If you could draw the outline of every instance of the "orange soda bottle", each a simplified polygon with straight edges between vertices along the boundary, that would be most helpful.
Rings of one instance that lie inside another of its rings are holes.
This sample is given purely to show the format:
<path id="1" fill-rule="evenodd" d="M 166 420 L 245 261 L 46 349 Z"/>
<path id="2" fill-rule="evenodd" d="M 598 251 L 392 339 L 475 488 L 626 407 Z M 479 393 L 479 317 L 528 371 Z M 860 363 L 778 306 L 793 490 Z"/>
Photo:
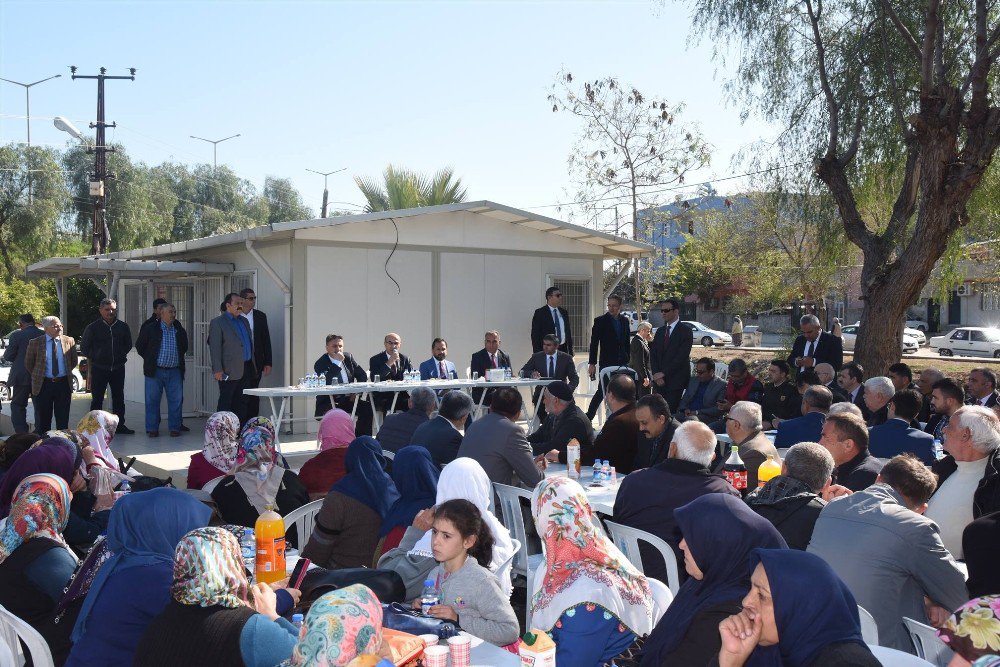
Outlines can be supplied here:
<path id="1" fill-rule="evenodd" d="M 272 583 L 287 577 L 285 557 L 285 528 L 283 518 L 274 510 L 272 505 L 267 505 L 265 512 L 260 515 L 255 524 L 256 554 L 255 581 L 262 583 Z"/>
<path id="2" fill-rule="evenodd" d="M 782 467 L 780 462 L 776 461 L 774 455 L 768 455 L 768 457 L 758 468 L 758 487 L 764 486 L 767 481 L 781 474 Z"/>

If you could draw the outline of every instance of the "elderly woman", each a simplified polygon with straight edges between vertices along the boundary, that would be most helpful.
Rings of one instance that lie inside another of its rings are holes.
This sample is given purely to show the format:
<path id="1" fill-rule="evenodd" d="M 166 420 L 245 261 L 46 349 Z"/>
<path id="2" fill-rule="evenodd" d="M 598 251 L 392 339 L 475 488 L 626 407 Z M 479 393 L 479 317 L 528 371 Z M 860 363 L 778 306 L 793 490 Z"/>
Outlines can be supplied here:
<path id="1" fill-rule="evenodd" d="M 133 664 L 151 667 L 245 665 L 249 667 L 272 667 L 289 658 L 298 633 L 293 625 L 277 614 L 275 592 L 266 584 L 250 585 L 245 574 L 239 544 L 234 535 L 221 527 L 197 528 L 182 538 L 175 551 L 170 601 L 159 615 L 149 623 L 137 646 Z"/>
<path id="2" fill-rule="evenodd" d="M 674 511 L 674 515 L 682 535 L 680 548 L 684 555 L 684 567 L 689 576 L 643 646 L 642 665 L 708 665 L 715 659 L 721 646 L 718 630 L 719 622 L 741 610 L 741 601 L 750 589 L 749 556 L 754 548 L 785 548 L 785 542 L 770 522 L 755 513 L 736 497 L 715 493 L 704 495 Z"/>
<path id="3" fill-rule="evenodd" d="M 630 343 L 630 353 L 629 366 L 637 373 L 636 382 L 637 396 L 649 395 L 652 391 L 651 384 L 650 356 L 649 345 L 653 338 L 652 324 L 646 320 L 639 323 L 637 331 Z"/>
<path id="4" fill-rule="evenodd" d="M 346 474 L 345 461 L 347 448 L 355 438 L 355 428 L 353 420 L 348 413 L 338 408 L 332 408 L 323 415 L 317 434 L 317 444 L 321 452 L 304 463 L 299 474 L 301 480 L 308 490 L 311 501 L 323 498 L 333 485 Z"/>
<path id="5" fill-rule="evenodd" d="M 720 667 L 762 667 L 771 665 L 785 667 L 878 667 L 882 664 L 874 657 L 862 638 L 857 603 L 850 591 L 825 561 L 813 554 L 791 549 L 754 549 L 750 559 L 752 571 L 750 591 L 742 601 L 742 610 L 721 622 L 719 628 L 722 644 L 718 657 Z"/>
<path id="6" fill-rule="evenodd" d="M 294 666 L 309 666 L 344 667 L 360 655 L 387 655 L 382 636 L 382 608 L 380 602 L 370 589 L 360 584 L 355 584 L 321 595 L 310 608 L 289 662 Z"/>
<path id="7" fill-rule="evenodd" d="M 43 473 L 28 476 L 18 483 L 14 492 L 11 510 L 0 536 L 0 605 L 37 629 L 42 628 L 42 622 L 51 614 L 76 566 L 76 560 L 70 553 L 61 533 L 66 527 L 72 495 L 64 479 L 56 475 Z"/>
<path id="8" fill-rule="evenodd" d="M 653 599 L 648 581 L 593 523 L 592 511 L 583 488 L 576 482 L 564 477 L 549 477 L 539 483 L 533 492 L 532 505 L 536 528 L 545 545 L 545 559 L 534 576 L 534 588 L 530 600 L 531 620 L 529 625 L 548 632 L 556 644 L 556 664 L 578 667 L 597 667 L 612 660 L 628 648 L 636 638 L 649 634 L 653 627 Z"/>
<path id="9" fill-rule="evenodd" d="M 239 449 L 240 422 L 238 416 L 231 412 L 216 412 L 208 418 L 205 429 L 203 451 L 192 454 L 187 476 L 187 489 L 201 489 L 210 481 L 231 474 L 234 468 Z"/>

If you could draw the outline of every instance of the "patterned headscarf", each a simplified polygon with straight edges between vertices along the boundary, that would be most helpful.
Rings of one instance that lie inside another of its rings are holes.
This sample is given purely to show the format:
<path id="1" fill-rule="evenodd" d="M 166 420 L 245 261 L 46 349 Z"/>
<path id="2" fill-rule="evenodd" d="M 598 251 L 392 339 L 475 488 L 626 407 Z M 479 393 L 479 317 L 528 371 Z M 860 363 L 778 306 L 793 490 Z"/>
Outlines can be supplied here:
<path id="1" fill-rule="evenodd" d="M 14 495 L 21 482 L 29 476 L 47 473 L 55 474 L 66 482 L 67 486 L 71 485 L 76 474 L 83 465 L 82 453 L 78 447 L 64 438 L 51 437 L 38 443 L 18 458 L 8 470 L 0 481 L 0 518 L 8 516 L 13 502 Z"/>
<path id="2" fill-rule="evenodd" d="M 970 662 L 976 661 L 980 658 L 1000 653 L 1000 595 L 989 595 L 973 599 L 961 606 L 937 632 L 939 638 L 957 653 Z"/>
<path id="3" fill-rule="evenodd" d="M 336 448 L 346 448 L 356 438 L 354 421 L 346 411 L 337 408 L 333 408 L 324 414 L 317 432 L 317 443 L 320 450 L 326 450 Z"/>
<path id="4" fill-rule="evenodd" d="M 583 488 L 576 482 L 565 477 L 556 476 L 543 479 L 533 491 L 532 504 L 537 532 L 545 542 L 545 559 L 535 574 L 531 602 L 531 626 L 549 631 L 565 611 L 583 603 L 600 605 L 638 636 L 646 636 L 653 628 L 653 603 L 651 589 L 646 579 L 593 523 L 592 511 Z"/>
<path id="5" fill-rule="evenodd" d="M 273 421 L 269 418 L 261 416 L 254 416 L 245 423 L 240 431 L 240 439 L 242 439 L 246 433 L 253 429 L 261 428 L 266 430 L 270 433 L 270 438 L 273 442 L 276 438 L 276 430 Z"/>
<path id="6" fill-rule="evenodd" d="M 95 454 L 111 468 L 120 471 L 120 466 L 110 448 L 110 443 L 114 436 L 120 419 L 114 414 L 101 410 L 90 410 L 77 425 L 77 432 L 82 439 L 93 448 Z"/>
<path id="7" fill-rule="evenodd" d="M 203 455 L 210 464 L 225 474 L 229 474 L 233 472 L 239 451 L 239 439 L 240 425 L 239 418 L 233 412 L 216 412 L 208 418 L 205 429 Z"/>
<path id="8" fill-rule="evenodd" d="M 182 604 L 205 607 L 218 605 L 229 608 L 244 606 L 252 607 L 250 600 L 250 585 L 246 576 L 239 543 L 233 534 L 224 529 L 216 527 L 194 529 L 181 539 L 175 551 L 173 579 L 171 590 L 172 598 Z"/>
<path id="9" fill-rule="evenodd" d="M 52 474 L 44 473 L 29 476 L 22 480 L 14 493 L 11 511 L 6 524 L 0 534 L 0 564 L 20 546 L 31 539 L 43 537 L 65 544 L 61 534 L 68 521 L 71 496 L 66 482 L 61 478 Z"/>
<path id="10" fill-rule="evenodd" d="M 358 655 L 378 653 L 382 646 L 382 607 L 374 593 L 364 585 L 355 584 L 323 595 L 312 604 L 300 631 L 299 639 L 293 650 L 290 664 L 299 667 L 338 667 L 345 666 Z"/>
<path id="11" fill-rule="evenodd" d="M 245 493 L 249 502 L 257 509 L 258 513 L 263 513 L 268 505 L 274 505 L 277 493 L 280 487 L 285 470 L 275 464 L 277 453 L 275 447 L 274 433 L 265 426 L 258 426 L 243 429 L 240 444 L 240 449 L 234 474 Z"/>

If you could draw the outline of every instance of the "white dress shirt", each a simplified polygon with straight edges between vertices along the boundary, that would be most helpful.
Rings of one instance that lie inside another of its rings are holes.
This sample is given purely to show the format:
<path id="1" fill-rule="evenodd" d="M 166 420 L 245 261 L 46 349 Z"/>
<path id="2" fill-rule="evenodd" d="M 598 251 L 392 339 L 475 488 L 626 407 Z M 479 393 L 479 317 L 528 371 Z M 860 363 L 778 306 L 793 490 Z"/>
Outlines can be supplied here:
<path id="1" fill-rule="evenodd" d="M 346 357 L 345 360 L 339 361 L 328 354 L 328 358 L 335 364 L 340 367 L 340 373 L 341 383 L 349 383 L 348 374 L 347 376 L 345 365 Z"/>
<path id="2" fill-rule="evenodd" d="M 554 308 L 550 306 L 549 308 L 550 312 L 550 316 L 559 321 L 559 341 L 560 345 L 565 343 L 566 339 L 566 329 L 565 322 L 558 308 Z"/>

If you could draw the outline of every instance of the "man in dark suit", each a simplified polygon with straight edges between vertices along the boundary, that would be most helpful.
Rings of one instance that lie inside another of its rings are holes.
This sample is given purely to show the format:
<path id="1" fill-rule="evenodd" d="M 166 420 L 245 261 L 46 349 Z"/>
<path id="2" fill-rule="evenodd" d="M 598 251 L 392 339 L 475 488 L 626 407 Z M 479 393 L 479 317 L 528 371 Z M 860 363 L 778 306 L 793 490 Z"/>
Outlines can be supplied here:
<path id="1" fill-rule="evenodd" d="M 579 378 L 572 357 L 568 354 L 558 350 L 558 340 L 554 334 L 547 334 L 543 339 L 543 350 L 532 355 L 521 370 L 522 376 L 536 379 L 547 378 L 565 381 L 572 392 L 579 385 Z M 538 411 L 538 420 L 544 420 L 545 414 L 545 405 L 540 405 Z M 533 402 L 537 404 L 541 389 L 536 387 L 533 396 Z"/>
<path id="2" fill-rule="evenodd" d="M 641 397 L 637 402 L 635 413 L 640 437 L 634 469 L 646 468 L 658 464 L 667 458 L 670 443 L 676 430 L 680 426 L 680 422 L 672 418 L 669 407 L 665 399 L 659 393 Z"/>
<path id="3" fill-rule="evenodd" d="M 455 459 L 463 440 L 463 432 L 466 422 L 474 407 L 471 397 L 462 390 L 449 390 L 442 397 L 437 416 L 415 428 L 410 444 L 423 446 L 430 451 L 432 459 L 437 466 L 443 467 Z"/>
<path id="4" fill-rule="evenodd" d="M 272 369 L 272 346 L 266 314 L 256 308 L 257 297 L 253 289 L 245 288 L 240 293 L 243 303 L 242 318 L 246 320 L 250 330 L 253 349 L 253 354 L 256 370 L 252 377 L 247 378 L 244 388 L 258 388 L 262 378 L 269 375 Z M 246 396 L 246 408 L 247 418 L 259 415 L 259 396 Z"/>
<path id="5" fill-rule="evenodd" d="M 209 322 L 209 336 L 208 340 L 213 377 L 219 384 L 219 397 L 216 411 L 230 411 L 236 414 L 242 424 L 248 420 L 244 390 L 248 381 L 256 375 L 256 367 L 254 362 L 252 340 L 247 321 L 241 317 L 243 302 L 238 293 L 229 293 L 220 308 L 221 314 Z"/>
<path id="6" fill-rule="evenodd" d="M 838 385 L 836 372 L 830 364 L 822 362 L 816 365 L 815 370 L 817 375 L 820 379 L 821 383 L 831 391 L 834 403 L 848 401 L 848 397 Z"/>
<path id="7" fill-rule="evenodd" d="M 819 363 L 829 363 L 835 370 L 840 369 L 843 363 L 843 346 L 841 338 L 832 334 L 824 332 L 818 318 L 814 315 L 805 315 L 800 318 L 800 328 L 802 332 L 795 340 L 788 361 L 789 365 L 797 372 L 799 368 L 812 368 Z"/>
<path id="8" fill-rule="evenodd" d="M 577 440 L 580 446 L 581 462 L 592 462 L 594 458 L 594 432 L 591 422 L 574 402 L 572 390 L 563 381 L 554 381 L 545 388 L 544 399 L 548 415 L 542 425 L 528 437 L 535 455 L 545 455 L 549 461 L 567 463 L 567 444 L 573 439 Z"/>
<path id="9" fill-rule="evenodd" d="M 630 353 L 630 323 L 628 318 L 621 314 L 622 299 L 618 294 L 608 296 L 606 313 L 594 319 L 589 348 L 589 364 L 588 373 L 592 381 L 597 379 L 598 369 L 602 370 L 611 367 L 628 366 Z M 587 411 L 587 416 L 592 420 L 603 400 L 603 389 L 599 383 Z"/>
<path id="10" fill-rule="evenodd" d="M 864 383 L 863 400 L 870 413 L 866 421 L 869 427 L 877 426 L 885 423 L 889 418 L 889 411 L 888 404 L 896 393 L 896 389 L 891 379 L 885 376 L 877 376 L 867 379 Z"/>
<path id="11" fill-rule="evenodd" d="M 803 393 L 801 406 L 802 416 L 793 419 L 781 420 L 778 426 L 774 444 L 775 448 L 787 448 L 801 442 L 818 442 L 827 413 L 832 403 L 832 393 L 825 387 L 821 385 L 812 385 Z"/>
<path id="12" fill-rule="evenodd" d="M 883 424 L 869 428 L 869 449 L 872 455 L 879 458 L 888 459 L 903 453 L 912 453 L 928 466 L 935 463 L 934 436 L 911 427 L 910 422 L 918 415 L 922 402 L 922 397 L 918 390 L 904 389 L 896 392 L 889 403 L 889 419 Z"/>
<path id="13" fill-rule="evenodd" d="M 44 437 L 45 433 L 52 428 L 52 419 L 54 414 L 57 429 L 68 429 L 71 394 L 72 371 L 78 363 L 75 339 L 62 335 L 63 327 L 58 317 L 50 316 L 42 319 L 44 335 L 33 338 L 27 345 L 24 362 L 31 379 L 32 402 L 35 409 L 35 432 Z"/>
<path id="14" fill-rule="evenodd" d="M 573 344 L 571 330 L 567 311 L 560 306 L 562 295 L 561 290 L 556 287 L 549 287 L 545 293 L 547 305 L 541 307 L 534 312 L 532 320 L 531 331 L 532 350 L 535 354 L 543 349 L 543 336 L 550 334 L 556 335 L 558 342 L 558 350 L 573 355 Z"/>
<path id="15" fill-rule="evenodd" d="M 711 423 L 723 415 L 719 405 L 725 398 L 727 383 L 715 376 L 715 361 L 707 356 L 697 360 L 695 364 L 695 377 L 690 380 L 678 407 L 679 420 L 699 420 L 705 423 Z"/>
<path id="16" fill-rule="evenodd" d="M 369 361 L 369 369 L 373 377 L 378 376 L 381 381 L 402 381 L 405 373 L 413 370 L 410 360 L 400 352 L 401 346 L 401 337 L 395 333 L 388 333 L 384 338 L 385 351 L 371 357 Z M 393 394 L 388 392 L 380 392 L 372 394 L 375 409 L 389 414 L 393 400 Z M 395 405 L 400 409 L 407 405 L 408 397 L 405 392 L 400 392 Z"/>
<path id="17" fill-rule="evenodd" d="M 344 339 L 338 334 L 331 334 L 326 337 L 326 352 L 314 363 L 314 371 L 325 377 L 325 385 L 344 384 L 368 381 L 368 375 L 350 353 L 344 352 Z M 372 435 L 373 413 L 370 403 L 366 400 L 361 400 L 359 395 L 322 395 L 316 397 L 315 416 L 321 417 L 334 406 L 356 417 L 355 432 L 357 436 Z M 355 410 L 355 399 L 357 399 L 357 409 Z"/>
<path id="18" fill-rule="evenodd" d="M 512 364 L 508 355 L 500 349 L 501 339 L 499 331 L 493 330 L 485 332 L 484 348 L 472 355 L 470 366 L 470 373 L 478 374 L 480 378 L 486 378 L 487 369 L 512 369 Z M 482 405 L 489 406 L 493 391 L 492 389 L 474 389 L 472 394 L 474 401 L 478 404 L 485 390 L 485 395 L 482 399 Z"/>
<path id="19" fill-rule="evenodd" d="M 25 433 L 29 430 L 26 418 L 26 410 L 28 399 L 31 394 L 31 375 L 25 365 L 25 359 L 28 343 L 35 338 L 45 335 L 44 331 L 37 327 L 33 315 L 29 314 L 24 314 L 19 317 L 19 329 L 10 335 L 8 345 L 3 354 L 3 360 L 12 364 L 8 380 L 8 385 L 11 390 L 11 420 L 15 433 Z"/>
<path id="20" fill-rule="evenodd" d="M 845 364 L 838 372 L 837 376 L 839 385 L 846 396 L 846 401 L 850 402 L 856 405 L 862 412 L 863 417 L 866 422 L 871 416 L 871 411 L 866 404 L 864 397 L 865 390 L 863 385 L 864 379 L 864 369 L 859 363 L 852 361 Z"/>
<path id="21" fill-rule="evenodd" d="M 664 320 L 664 325 L 658 329 L 650 348 L 650 362 L 655 391 L 665 398 L 672 413 L 677 411 L 682 395 L 691 377 L 690 356 L 693 343 L 692 330 L 680 321 L 679 303 L 677 299 L 671 298 L 660 303 L 660 310 Z"/>
<path id="22" fill-rule="evenodd" d="M 603 460 L 608 460 L 618 473 L 624 475 L 633 471 L 638 450 L 639 425 L 636 416 L 636 384 L 629 375 L 618 374 L 608 382 L 607 401 L 612 412 L 594 441 L 595 456 Z"/>
<path id="23" fill-rule="evenodd" d="M 997 383 L 997 377 L 994 371 L 986 367 L 977 367 L 970 371 L 967 378 L 966 391 L 968 404 L 992 408 L 997 405 L 998 400 Z"/>
<path id="24" fill-rule="evenodd" d="M 920 412 L 917 418 L 919 422 L 929 423 L 932 418 L 936 416 L 932 408 L 932 399 L 933 385 L 940 380 L 944 379 L 945 375 L 940 369 L 930 367 L 920 370 L 916 381 L 917 387 L 923 396 L 923 400 Z"/>
<path id="25" fill-rule="evenodd" d="M 383 449 L 394 452 L 410 444 L 415 430 L 421 425 L 427 422 L 431 416 L 438 408 L 437 396 L 431 389 L 424 387 L 418 387 L 409 392 L 408 410 L 404 412 L 397 412 L 386 416 L 376 437 Z"/>

